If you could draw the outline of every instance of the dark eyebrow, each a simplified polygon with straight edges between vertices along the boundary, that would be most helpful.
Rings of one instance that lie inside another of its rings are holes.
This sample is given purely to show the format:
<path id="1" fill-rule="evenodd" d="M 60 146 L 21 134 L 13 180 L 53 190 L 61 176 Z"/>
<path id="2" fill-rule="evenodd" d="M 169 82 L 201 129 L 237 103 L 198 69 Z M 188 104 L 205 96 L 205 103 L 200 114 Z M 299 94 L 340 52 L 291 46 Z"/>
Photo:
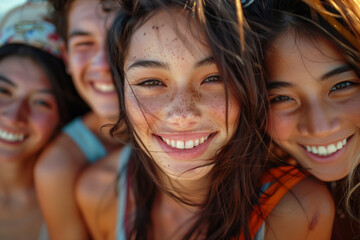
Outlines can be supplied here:
<path id="1" fill-rule="evenodd" d="M 211 57 L 208 57 L 202 60 L 197 63 L 196 62 L 195 68 L 197 68 L 208 65 L 215 64 L 215 60 L 213 56 L 209 56 Z"/>
<path id="2" fill-rule="evenodd" d="M 349 71 L 353 70 L 352 69 L 349 65 L 344 65 L 340 66 L 328 72 L 321 77 L 320 80 L 325 80 L 335 75 L 343 73 Z"/>
<path id="3" fill-rule="evenodd" d="M 130 65 L 127 69 L 128 71 L 130 68 L 141 67 L 151 67 L 160 68 L 169 69 L 169 65 L 166 63 L 160 61 L 150 60 L 138 60 Z M 214 57 L 211 56 L 204 59 L 195 64 L 195 68 L 198 68 L 203 66 L 210 65 L 215 63 Z"/>
<path id="4" fill-rule="evenodd" d="M 87 32 L 78 30 L 74 30 L 76 31 L 73 31 L 70 33 L 68 38 L 70 39 L 77 36 L 90 36 L 91 34 Z"/>
<path id="5" fill-rule="evenodd" d="M 272 81 L 274 82 L 269 82 L 267 85 L 267 89 L 269 90 L 279 88 L 291 87 L 295 86 L 291 83 L 279 81 Z"/>
<path id="6" fill-rule="evenodd" d="M 0 81 L 6 82 L 8 84 L 14 87 L 17 87 L 17 85 L 12 81 L 4 76 L 0 74 Z"/>
<path id="7" fill-rule="evenodd" d="M 169 68 L 168 64 L 165 63 L 160 61 L 150 60 L 138 60 L 131 64 L 127 69 L 128 71 L 130 68 L 143 67 L 153 67 L 158 68 L 169 69 Z"/>

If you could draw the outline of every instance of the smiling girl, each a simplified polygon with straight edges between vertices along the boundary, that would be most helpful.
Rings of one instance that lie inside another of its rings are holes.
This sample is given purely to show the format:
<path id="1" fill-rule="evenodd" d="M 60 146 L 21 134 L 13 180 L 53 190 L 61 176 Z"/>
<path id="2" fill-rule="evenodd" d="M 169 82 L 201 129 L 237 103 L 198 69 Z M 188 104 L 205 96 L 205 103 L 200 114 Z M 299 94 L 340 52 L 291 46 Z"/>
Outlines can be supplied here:
<path id="1" fill-rule="evenodd" d="M 360 112 L 357 110 L 360 104 L 360 67 L 359 40 L 355 36 L 360 33 L 356 31 L 356 19 L 349 9 L 357 9 L 353 6 L 339 14 L 333 4 L 337 2 L 343 8 L 347 1 L 306 1 L 308 5 L 300 0 L 291 1 L 281 0 L 268 0 L 259 8 L 263 10 L 258 20 L 264 27 L 261 31 L 262 37 L 270 105 L 268 112 L 269 118 L 268 132 L 276 146 L 288 153 L 293 158 L 306 170 L 320 180 L 330 182 L 342 179 L 352 172 L 357 172 L 359 161 L 360 131 Z M 358 209 L 358 199 L 352 206 L 354 210 Z M 349 233 L 344 232 L 340 239 L 350 239 L 344 236 Z M 346 14 L 350 19 L 342 18 Z M 355 179 L 359 179 L 355 173 Z M 344 184 L 339 187 L 344 188 Z"/>
<path id="2" fill-rule="evenodd" d="M 44 12 L 43 4 L 28 5 L 20 7 L 10 12 L 18 17 L 13 19 L 11 15 L 7 15 L 1 23 L 2 28 L 0 32 L 0 239 L 39 239 L 39 235 L 45 237 L 43 217 L 38 204 L 33 177 L 34 165 L 45 145 L 52 139 L 62 126 L 82 111 L 81 104 L 70 79 L 65 72 L 65 68 L 60 56 L 60 40 L 55 34 L 55 27 L 49 23 L 39 19 L 30 18 L 32 12 Z M 19 17 L 18 12 L 24 13 L 23 18 Z"/>
<path id="3" fill-rule="evenodd" d="M 115 17 L 109 36 L 110 61 L 116 80 L 120 101 L 121 113 L 119 121 L 112 131 L 115 136 L 123 136 L 123 123 L 131 139 L 131 145 L 97 163 L 84 173 L 80 181 L 77 194 L 80 207 L 94 239 L 264 239 L 263 220 L 284 195 L 278 209 L 282 214 L 273 216 L 269 226 L 279 226 L 285 221 L 296 221 L 295 225 L 280 235 L 285 239 L 297 234 L 298 239 L 329 239 L 332 219 L 332 201 L 324 187 L 312 181 L 300 172 L 290 168 L 278 171 L 276 176 L 284 181 L 280 184 L 283 188 L 273 185 L 269 194 L 275 196 L 274 192 L 279 189 L 276 201 L 266 202 L 267 194 L 262 199 L 259 184 L 267 151 L 267 144 L 263 140 L 266 109 L 263 100 L 266 93 L 261 77 L 255 77 L 259 68 L 255 42 L 248 28 L 240 28 L 236 21 L 238 16 L 244 21 L 240 14 L 236 15 L 234 1 L 135 1 L 120 1 L 121 8 Z M 270 186 L 274 182 L 273 171 L 264 180 Z M 320 199 L 323 203 L 307 207 L 315 198 Z M 285 194 L 293 187 L 293 194 Z M 303 211 L 298 201 L 308 210 Z M 308 226 L 315 216 L 316 222 Z M 286 182 L 282 175 L 289 177 Z M 239 35 L 245 39 L 240 42 Z"/>

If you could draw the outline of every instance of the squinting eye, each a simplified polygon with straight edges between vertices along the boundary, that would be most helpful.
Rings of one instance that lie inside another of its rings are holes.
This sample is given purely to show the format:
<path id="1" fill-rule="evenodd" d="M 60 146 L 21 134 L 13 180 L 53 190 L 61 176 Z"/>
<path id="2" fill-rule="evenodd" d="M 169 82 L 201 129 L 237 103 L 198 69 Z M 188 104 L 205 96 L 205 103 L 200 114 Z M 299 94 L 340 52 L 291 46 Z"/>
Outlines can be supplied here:
<path id="1" fill-rule="evenodd" d="M 204 83 L 216 83 L 221 81 L 221 77 L 217 75 L 213 75 L 215 76 L 211 76 L 202 81 L 202 85 Z"/>
<path id="2" fill-rule="evenodd" d="M 141 86 L 150 87 L 165 86 L 165 84 L 164 84 L 160 81 L 159 80 L 151 79 L 152 80 L 147 80 L 142 82 L 139 84 L 137 85 Z"/>
<path id="3" fill-rule="evenodd" d="M 345 82 L 341 82 L 332 87 L 330 92 L 343 89 L 351 87 L 355 85 L 356 83 L 349 81 L 343 81 Z"/>
<path id="4" fill-rule="evenodd" d="M 33 103 L 34 105 L 44 107 L 51 109 L 52 107 L 52 106 L 49 102 L 39 99 L 38 100 L 34 100 Z"/>
<path id="5" fill-rule="evenodd" d="M 270 103 L 278 103 L 288 101 L 293 100 L 292 98 L 287 96 L 281 95 L 279 96 L 277 96 L 270 99 Z"/>
<path id="6" fill-rule="evenodd" d="M 0 94 L 3 95 L 10 95 L 10 91 L 6 90 L 8 89 L 2 88 L 0 86 Z"/>

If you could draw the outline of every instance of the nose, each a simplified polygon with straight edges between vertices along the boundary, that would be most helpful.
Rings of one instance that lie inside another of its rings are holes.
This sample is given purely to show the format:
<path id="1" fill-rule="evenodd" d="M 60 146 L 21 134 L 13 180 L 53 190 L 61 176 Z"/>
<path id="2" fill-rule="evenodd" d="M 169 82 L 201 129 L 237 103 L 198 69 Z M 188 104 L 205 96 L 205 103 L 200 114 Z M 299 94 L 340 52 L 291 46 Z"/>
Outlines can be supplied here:
<path id="1" fill-rule="evenodd" d="M 338 116 L 337 112 L 332 109 L 326 102 L 318 101 L 313 101 L 302 108 L 302 113 L 300 118 L 300 122 L 298 126 L 300 132 L 306 135 L 317 136 L 321 137 L 322 136 L 326 136 L 338 130 L 340 126 L 340 119 Z"/>
<path id="2" fill-rule="evenodd" d="M 167 109 L 167 121 L 177 127 L 182 128 L 188 128 L 198 123 L 201 116 L 201 112 L 199 107 L 200 103 L 201 96 L 196 90 L 187 88 L 189 89 L 179 89 L 176 93 L 171 99 Z"/>
<path id="3" fill-rule="evenodd" d="M 26 101 L 22 100 L 24 101 L 17 101 L 10 104 L 6 106 L 3 106 L 1 110 L 1 117 L 3 121 L 9 124 L 22 124 L 26 123 L 28 118 L 30 114 L 29 106 Z"/>
<path id="4" fill-rule="evenodd" d="M 99 71 L 110 71 L 108 55 L 105 46 L 100 46 L 98 50 L 94 56 L 92 62 L 92 67 L 95 69 Z"/>

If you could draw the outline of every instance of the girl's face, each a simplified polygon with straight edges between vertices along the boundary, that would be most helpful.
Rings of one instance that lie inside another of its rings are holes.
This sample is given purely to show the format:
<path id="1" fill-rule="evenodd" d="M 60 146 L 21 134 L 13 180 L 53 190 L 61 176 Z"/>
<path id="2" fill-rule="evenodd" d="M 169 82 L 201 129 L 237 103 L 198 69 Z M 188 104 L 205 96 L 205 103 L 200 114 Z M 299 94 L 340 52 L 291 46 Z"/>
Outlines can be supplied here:
<path id="1" fill-rule="evenodd" d="M 189 29 L 187 18 L 175 10 L 170 12 L 161 11 L 136 30 L 132 37 L 125 63 L 125 101 L 128 115 L 137 134 L 160 168 L 168 175 L 173 178 L 198 179 L 204 176 L 212 168 L 210 166 L 193 169 L 209 162 L 221 147 L 227 143 L 235 130 L 239 112 L 239 107 L 234 97 L 230 94 L 229 101 L 228 130 L 226 126 L 226 98 L 224 84 L 221 79 L 217 66 L 208 47 L 204 46 L 198 39 L 204 39 L 204 34 L 199 34 L 198 38 L 194 38 L 192 34 L 201 32 L 193 23 Z"/>
<path id="2" fill-rule="evenodd" d="M 295 158 L 298 162 L 312 174 L 323 181 L 333 181 L 345 177 L 350 171 L 356 160 L 360 145 L 360 113 L 359 109 L 360 103 L 360 79 L 351 68 L 337 49 L 325 39 L 318 37 L 315 43 L 300 35 L 295 38 L 290 32 L 279 37 L 270 48 L 266 57 L 268 76 L 269 95 L 271 106 L 269 113 L 270 124 L 267 131 L 276 143 Z"/>
<path id="3" fill-rule="evenodd" d="M 7 57 L 0 61 L 0 161 L 19 161 L 28 159 L 32 157 L 42 148 L 52 135 L 59 121 L 57 104 L 50 83 L 43 70 L 35 63 L 31 59 L 12 56 L 14 57 Z"/>

